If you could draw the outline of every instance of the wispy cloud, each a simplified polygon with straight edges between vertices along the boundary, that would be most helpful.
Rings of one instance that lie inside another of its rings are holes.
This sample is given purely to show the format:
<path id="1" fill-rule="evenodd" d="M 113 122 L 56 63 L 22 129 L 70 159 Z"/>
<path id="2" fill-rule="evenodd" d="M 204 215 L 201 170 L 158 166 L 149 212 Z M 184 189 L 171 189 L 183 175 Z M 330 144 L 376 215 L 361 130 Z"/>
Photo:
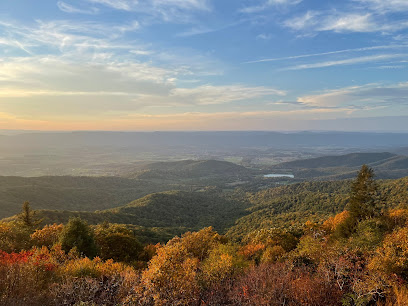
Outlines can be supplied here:
<path id="1" fill-rule="evenodd" d="M 15 52 L 15 49 L 25 49 L 28 55 L 55 56 L 61 57 L 65 61 L 69 60 L 79 63 L 90 63 L 103 64 L 112 62 L 117 63 L 147 62 L 152 66 L 158 66 L 181 74 L 181 71 L 195 79 L 198 75 L 220 75 L 223 70 L 223 65 L 208 54 L 197 52 L 193 49 L 171 48 L 160 48 L 149 43 L 137 40 L 129 40 L 127 36 L 129 32 L 139 31 L 140 25 L 138 21 L 128 22 L 120 24 L 114 24 L 91 22 L 74 22 L 67 20 L 47 21 L 49 22 L 39 21 L 30 26 L 10 23 L 0 22 L 0 33 L 7 33 L 0 41 L 0 45 L 4 45 L 6 52 Z"/>
<path id="2" fill-rule="evenodd" d="M 177 98 L 193 101 L 197 104 L 203 105 L 220 104 L 236 101 L 256 98 L 274 95 L 274 96 L 278 95 L 279 96 L 286 95 L 285 91 L 264 87 L 248 87 L 240 85 L 226 86 L 219 86 L 206 85 L 193 88 L 176 88 L 171 91 L 170 95 Z"/>
<path id="3" fill-rule="evenodd" d="M 369 47 L 357 48 L 347 49 L 334 51 L 318 53 L 307 54 L 291 56 L 274 58 L 269 58 L 251 61 L 244 62 L 244 64 L 259 63 L 266 62 L 281 61 L 286 60 L 299 59 L 313 57 L 324 56 L 329 55 L 333 55 L 345 53 L 360 52 L 373 51 L 378 50 L 399 49 L 408 48 L 408 44 L 399 44 L 397 45 L 393 45 L 373 46 Z"/>
<path id="4" fill-rule="evenodd" d="M 185 108 L 193 110 L 197 106 L 220 105 L 248 99 L 266 99 L 287 94 L 283 91 L 268 87 L 253 87 L 242 85 L 197 85 L 187 88 L 177 86 L 177 77 L 188 77 L 184 71 L 167 70 L 144 63 L 125 63 L 106 62 L 102 64 L 91 63 L 87 64 L 67 61 L 57 57 L 38 57 L 28 59 L 14 58 L 0 64 L 0 100 L 3 111 L 21 118 L 36 116 L 40 119 L 69 117 L 74 115 L 78 118 L 85 116 L 115 116 L 146 108 L 159 107 Z"/>
<path id="5" fill-rule="evenodd" d="M 276 6 L 287 6 L 296 5 L 302 2 L 304 0 L 266 0 L 268 1 L 264 1 L 258 5 L 245 7 L 239 10 L 242 13 L 250 13 L 248 14 L 261 12 L 271 7 Z"/>
<path id="6" fill-rule="evenodd" d="M 137 5 L 137 1 L 121 0 L 88 0 L 88 2 L 104 5 L 114 9 L 121 10 L 130 11 L 133 5 Z"/>
<path id="7" fill-rule="evenodd" d="M 6 46 L 6 51 L 17 49 L 25 49 L 27 54 L 23 56 L 3 56 L 0 62 L 0 98 L 2 102 L 2 109 L 18 116 L 64 116 L 61 109 L 65 104 L 67 116 L 95 113 L 113 113 L 153 106 L 178 105 L 198 105 L 203 102 L 204 96 L 211 97 L 221 96 L 213 99 L 213 104 L 231 102 L 252 91 L 252 96 L 262 97 L 261 89 L 235 85 L 228 87 L 210 86 L 206 88 L 208 92 L 198 89 L 200 82 L 195 82 L 198 77 L 215 73 L 220 73 L 221 65 L 212 63 L 210 58 L 190 50 L 154 49 L 152 45 L 126 40 L 126 32 L 137 31 L 140 25 L 137 21 L 118 24 L 102 24 L 94 22 L 73 22 L 66 20 L 58 21 L 38 21 L 30 26 L 13 23 L 0 22 L 0 32 L 7 31 L 7 37 L 0 39 L 0 45 Z M 197 90 L 201 92 L 201 96 L 177 85 L 179 77 L 185 82 L 193 78 Z M 272 93 L 265 88 L 263 95 Z"/>
<path id="8" fill-rule="evenodd" d="M 200 26 L 202 27 L 195 27 L 189 30 L 176 34 L 177 37 L 187 37 L 199 35 L 210 33 L 217 31 L 217 29 L 210 28 Z"/>
<path id="9" fill-rule="evenodd" d="M 28 47 L 21 43 L 17 40 L 16 39 L 12 39 L 0 38 L 0 45 L 6 46 L 19 49 L 27 53 L 28 54 L 32 54 L 32 52 L 28 50 Z"/>
<path id="10" fill-rule="evenodd" d="M 388 1 L 380 0 L 354 0 L 354 2 L 365 6 L 365 7 L 375 11 L 378 13 L 383 14 L 390 12 L 397 12 L 408 11 L 408 2 L 405 0 L 386 0 Z"/>
<path id="11" fill-rule="evenodd" d="M 96 14 L 100 11 L 97 8 L 93 7 L 92 7 L 85 9 L 78 8 L 74 6 L 62 1 L 58 1 L 57 4 L 58 8 L 62 11 L 68 13 L 88 14 Z"/>
<path id="12" fill-rule="evenodd" d="M 351 107 L 357 109 L 361 109 L 379 107 L 396 107 L 404 105 L 408 105 L 408 83 L 401 83 L 399 84 L 390 85 L 374 84 L 368 84 L 360 86 L 355 86 L 332 90 L 327 91 L 319 94 L 299 97 L 297 101 L 306 105 L 317 107 Z"/>
<path id="13" fill-rule="evenodd" d="M 176 34 L 177 37 L 187 37 L 199 35 L 216 32 L 225 30 L 243 23 L 243 21 L 239 21 L 231 23 L 230 23 L 219 26 L 210 27 L 201 25 L 199 26 L 194 27 L 186 31 Z"/>
<path id="14" fill-rule="evenodd" d="M 202 105 L 217 105 L 250 99 L 264 99 L 271 96 L 282 95 L 286 92 L 268 87 L 254 87 L 236 84 L 226 86 L 220 85 L 201 85 L 196 80 L 198 76 L 208 74 L 208 59 L 198 54 L 178 52 L 173 54 L 167 49 L 163 51 L 148 49 L 142 44 L 133 43 L 122 39 L 126 32 L 139 29 L 139 22 L 113 25 L 84 22 L 55 21 L 45 22 L 38 21 L 33 27 L 0 23 L 0 28 L 7 28 L 9 37 L 2 42 L 11 48 L 19 47 L 12 41 L 19 39 L 37 53 L 19 57 L 3 57 L 0 63 L 0 96 L 2 111 L 21 119 L 36 116 L 44 121 L 50 118 L 66 118 L 73 115 L 79 118 L 95 115 L 109 117 L 145 108 L 170 106 L 189 108 Z M 195 82 L 193 87 L 185 88 L 178 84 L 179 77 L 184 83 L 191 79 Z"/>
<path id="15" fill-rule="evenodd" d="M 350 13 L 352 14 L 347 14 L 336 16 L 328 16 L 323 23 L 319 28 L 320 31 L 351 32 L 368 32 L 379 31 L 376 29 L 377 25 L 372 19 L 372 15 L 368 13 L 366 14 L 356 14 Z"/>
<path id="16" fill-rule="evenodd" d="M 408 54 L 380 54 L 376 55 L 357 57 L 339 60 L 326 61 L 314 63 L 304 64 L 287 67 L 282 70 L 297 70 L 310 69 L 330 67 L 334 66 L 347 65 L 359 64 L 373 62 L 380 62 L 391 59 L 400 58 L 408 58 Z"/>
<path id="17" fill-rule="evenodd" d="M 151 16 L 160 17 L 163 21 L 182 23 L 188 21 L 192 21 L 192 14 L 196 12 L 211 12 L 211 6 L 208 0 L 86 0 L 91 4 L 105 6 L 117 10 L 121 10 L 131 12 L 137 12 L 146 14 Z"/>
<path id="18" fill-rule="evenodd" d="M 273 37 L 272 36 L 271 34 L 267 34 L 263 33 L 258 35 L 257 34 L 256 38 L 262 40 L 269 40 Z"/>
<path id="19" fill-rule="evenodd" d="M 292 16 L 283 22 L 283 26 L 296 31 L 300 31 L 308 33 L 315 32 L 331 31 L 339 33 L 355 32 L 364 33 L 371 33 L 375 32 L 388 33 L 394 33 L 408 28 L 408 22 L 403 18 L 393 18 L 389 15 L 390 11 L 385 10 L 380 13 L 376 10 L 371 10 L 367 9 L 363 10 L 356 8 L 347 10 L 309 11 L 296 16 Z"/>
<path id="20" fill-rule="evenodd" d="M 137 44 L 127 42 L 121 38 L 126 32 L 138 29 L 138 22 L 118 25 L 101 24 L 93 22 L 72 22 L 64 20 L 46 22 L 38 21 L 34 24 L 30 26 L 4 23 L 0 23 L 0 33 L 4 33 L 1 43 L 6 46 L 11 50 L 15 48 L 23 50 L 27 53 L 32 55 L 39 54 L 62 54 L 66 56 L 73 53 L 79 59 L 88 54 L 92 56 L 97 52 L 107 52 L 114 50 L 136 49 Z"/>
<path id="21" fill-rule="evenodd" d="M 300 30 L 309 29 L 316 25 L 319 21 L 315 18 L 320 15 L 320 13 L 315 11 L 308 11 L 304 14 L 299 16 L 296 16 L 286 20 L 283 24 L 285 26 L 294 30 Z"/>

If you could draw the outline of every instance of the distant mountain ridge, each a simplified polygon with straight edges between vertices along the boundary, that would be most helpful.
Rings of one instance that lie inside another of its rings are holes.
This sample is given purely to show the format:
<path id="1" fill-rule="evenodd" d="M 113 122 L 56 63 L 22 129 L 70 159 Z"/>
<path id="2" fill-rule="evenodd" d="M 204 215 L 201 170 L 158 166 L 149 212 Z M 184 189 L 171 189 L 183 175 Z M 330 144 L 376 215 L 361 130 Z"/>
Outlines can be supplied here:
<path id="1" fill-rule="evenodd" d="M 398 155 L 387 152 L 381 153 L 352 153 L 344 155 L 332 156 L 326 156 L 302 160 L 298 160 L 282 163 L 275 167 L 288 168 L 315 168 L 338 167 L 358 167 L 364 164 L 369 164 L 388 161 L 388 160 L 397 156 Z"/>
<path id="2" fill-rule="evenodd" d="M 374 169 L 378 178 L 389 179 L 400 178 L 408 175 L 408 156 L 402 156 L 387 152 L 380 153 L 353 153 L 344 155 L 332 156 L 326 156 L 308 159 L 298 160 L 277 164 L 270 169 L 274 171 L 289 171 L 295 174 L 295 177 L 302 179 L 312 178 L 331 179 L 344 179 L 354 177 L 357 171 L 363 164 L 367 164 Z"/>
<path id="3" fill-rule="evenodd" d="M 230 131 L 208 132 L 120 132 L 104 131 L 48 132 L 28 132 L 8 135 L 2 139 L 4 145 L 20 147 L 53 147 L 104 146 L 127 147 L 188 146 L 197 146 L 205 148 L 209 146 L 226 147 L 245 147 L 258 146 L 265 147 L 282 146 L 286 147 L 313 146 L 367 147 L 388 146 L 408 146 L 408 133 L 344 132 L 292 132 L 254 131 Z"/>

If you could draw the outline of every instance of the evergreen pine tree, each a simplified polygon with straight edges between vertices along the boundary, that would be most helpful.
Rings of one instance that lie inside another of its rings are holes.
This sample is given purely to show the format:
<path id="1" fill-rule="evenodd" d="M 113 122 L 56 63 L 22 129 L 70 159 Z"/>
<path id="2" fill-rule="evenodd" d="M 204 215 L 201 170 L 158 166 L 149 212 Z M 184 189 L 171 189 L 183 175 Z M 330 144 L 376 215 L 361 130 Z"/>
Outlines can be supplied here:
<path id="1" fill-rule="evenodd" d="M 90 227 L 87 222 L 78 217 L 76 218 L 71 218 L 67 224 L 64 228 L 60 236 L 60 240 L 61 246 L 64 251 L 68 252 L 75 247 L 79 253 L 88 257 L 92 258 L 97 255 L 97 249 L 94 237 L 93 231 Z"/>
<path id="2" fill-rule="evenodd" d="M 350 214 L 350 218 L 358 222 L 364 219 L 375 217 L 378 213 L 378 207 L 379 198 L 378 185 L 374 179 L 374 170 L 366 165 L 363 165 L 360 170 L 355 180 L 351 186 L 350 196 L 348 208 Z"/>
<path id="3" fill-rule="evenodd" d="M 378 185 L 374 179 L 374 173 L 373 169 L 364 164 L 361 168 L 356 178 L 353 182 L 351 186 L 349 202 L 347 209 L 349 213 L 349 217 L 337 227 L 333 235 L 336 238 L 347 238 L 354 234 L 359 223 L 364 220 L 378 216 L 379 212 L 378 206 L 381 198 L 379 194 Z"/>
<path id="4" fill-rule="evenodd" d="M 40 219 L 36 218 L 35 213 L 30 207 L 30 205 L 28 201 L 23 202 L 22 211 L 18 216 L 18 219 L 23 225 L 24 226 L 28 228 L 33 229 L 39 225 L 43 220 L 44 219 Z"/>

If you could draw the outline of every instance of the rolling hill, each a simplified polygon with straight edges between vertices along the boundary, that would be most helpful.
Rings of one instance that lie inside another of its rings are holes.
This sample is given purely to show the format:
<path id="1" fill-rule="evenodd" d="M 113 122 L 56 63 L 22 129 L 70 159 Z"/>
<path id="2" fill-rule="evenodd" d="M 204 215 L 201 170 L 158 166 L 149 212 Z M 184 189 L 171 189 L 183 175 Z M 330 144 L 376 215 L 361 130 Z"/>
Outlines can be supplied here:
<path id="1" fill-rule="evenodd" d="M 279 180 L 263 179 L 259 172 L 230 162 L 213 160 L 185 160 L 173 162 L 160 162 L 141 165 L 136 169 L 129 169 L 128 177 L 85 177 L 63 176 L 25 177 L 0 177 L 0 218 L 9 217 L 19 212 L 23 201 L 30 201 L 33 209 L 42 209 L 76 211 L 88 211 L 103 210 L 122 206 L 134 200 L 152 193 L 173 190 L 203 190 L 207 186 L 218 186 L 224 189 L 232 189 L 239 186 L 247 191 L 254 192 L 263 188 L 268 188 L 279 184 Z M 387 153 L 355 153 L 339 156 L 329 156 L 283 163 L 264 170 L 270 173 L 291 173 L 295 174 L 295 179 L 284 183 L 290 183 L 308 180 L 340 180 L 354 178 L 361 164 L 365 163 L 374 168 L 377 178 L 388 179 L 394 179 L 408 176 L 408 157 Z"/>
<path id="2" fill-rule="evenodd" d="M 241 218 L 228 230 L 227 235 L 235 239 L 241 239 L 248 233 L 263 228 L 301 226 L 307 221 L 320 222 L 344 210 L 348 202 L 351 180 L 340 180 L 336 181 L 313 181 L 294 184 L 268 189 L 254 193 L 248 197 L 252 207 L 248 208 L 249 213 Z M 387 207 L 408 206 L 408 177 L 400 179 L 379 181 L 379 189 L 383 199 L 382 207 Z"/>
<path id="3" fill-rule="evenodd" d="M 219 232 L 224 232 L 235 223 L 236 220 L 247 214 L 246 209 L 249 205 L 248 202 L 229 199 L 223 196 L 218 192 L 210 190 L 211 191 L 199 192 L 171 191 L 151 194 L 122 206 L 111 209 L 92 212 L 80 211 L 56 210 L 38 210 L 37 212 L 39 217 L 44 218 L 44 223 L 65 223 L 72 217 L 80 217 L 86 220 L 91 224 L 97 224 L 106 221 L 125 224 L 135 225 L 147 228 L 170 228 L 177 232 L 178 229 L 182 229 L 180 233 L 190 230 L 198 230 L 204 227 L 212 226 Z"/>
<path id="4" fill-rule="evenodd" d="M 297 179 L 313 179 L 328 180 L 345 179 L 354 177 L 361 165 L 366 164 L 373 168 L 378 178 L 385 179 L 394 179 L 408 176 L 408 157 L 385 152 L 381 153 L 354 153 L 336 156 L 325 156 L 316 158 L 292 161 L 278 164 L 270 168 L 271 171 L 284 171 L 293 173 Z"/>
<path id="5" fill-rule="evenodd" d="M 233 182 L 238 180 L 251 179 L 253 175 L 253 171 L 242 166 L 225 161 L 209 160 L 194 161 L 190 160 L 173 162 L 161 162 L 142 165 L 135 171 L 130 169 L 127 177 L 116 177 L 112 176 L 100 177 L 76 176 L 52 176 L 30 177 L 0 176 L 0 218 L 9 217 L 19 212 L 24 201 L 29 201 L 33 209 L 44 209 L 78 211 L 89 211 L 102 210 L 120 206 L 152 193 L 173 190 L 192 190 L 201 189 L 211 185 L 223 185 L 228 182 Z"/>
<path id="6" fill-rule="evenodd" d="M 62 176 L 36 177 L 24 178 L 26 177 L 4 177 L 0 176 L 0 218 L 8 217 L 20 212 L 23 201 L 29 201 L 33 209 L 45 209 L 93 211 L 106 209 L 123 205 L 135 199 L 142 197 L 151 193 L 175 189 L 183 189 L 183 186 L 176 183 L 170 184 L 156 183 L 148 181 L 115 177 L 84 177 Z"/>
<path id="7" fill-rule="evenodd" d="M 181 160 L 183 161 L 167 162 L 161 162 L 153 163 L 143 166 L 137 171 L 128 175 L 130 177 L 135 177 L 141 179 L 183 179 L 212 178 L 216 177 L 221 178 L 241 177 L 248 176 L 252 174 L 251 170 L 242 166 L 227 161 L 209 160 Z"/>
<path id="8" fill-rule="evenodd" d="M 396 157 L 397 155 L 387 152 L 382 153 L 353 153 L 344 155 L 336 156 L 326 156 L 315 158 L 302 160 L 298 160 L 279 164 L 278 167 L 287 168 L 309 168 L 307 169 L 316 168 L 339 167 L 361 167 L 362 164 L 368 164 L 382 162 L 392 158 Z"/>
<path id="9" fill-rule="evenodd" d="M 164 241 L 169 237 L 180 234 L 186 231 L 197 230 L 204 227 L 212 226 L 221 233 L 226 233 L 230 238 L 239 240 L 245 237 L 248 233 L 261 228 L 301 226 L 308 220 L 313 221 L 321 221 L 343 210 L 347 204 L 350 185 L 350 179 L 341 181 L 321 181 L 305 182 L 267 189 L 251 193 L 247 193 L 237 190 L 233 193 L 226 193 L 216 189 L 198 192 L 176 191 L 171 191 L 151 194 L 119 207 L 92 212 L 59 210 L 42 210 L 38 211 L 40 217 L 44 218 L 44 223 L 66 223 L 70 217 L 80 217 L 86 220 L 92 225 L 106 221 L 130 225 L 144 232 L 144 236 L 154 236 L 151 241 Z M 385 199 L 384 206 L 393 207 L 400 205 L 408 205 L 408 177 L 404 179 L 380 181 L 380 189 Z M 160 239 L 153 232 L 162 232 Z"/>

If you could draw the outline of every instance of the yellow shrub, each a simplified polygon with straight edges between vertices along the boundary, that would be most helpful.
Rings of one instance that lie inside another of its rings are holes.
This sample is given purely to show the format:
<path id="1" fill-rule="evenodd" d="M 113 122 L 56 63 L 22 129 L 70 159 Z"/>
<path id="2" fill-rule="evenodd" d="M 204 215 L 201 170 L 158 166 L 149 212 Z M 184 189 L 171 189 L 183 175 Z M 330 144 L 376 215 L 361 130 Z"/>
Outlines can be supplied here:
<path id="1" fill-rule="evenodd" d="M 382 246 L 376 249 L 376 254 L 368 265 L 371 270 L 378 271 L 388 273 L 395 273 L 401 276 L 406 279 L 408 279 L 408 226 L 403 228 L 395 231 L 385 237 Z"/>
<path id="2" fill-rule="evenodd" d="M 340 213 L 335 216 L 328 219 L 323 223 L 323 227 L 329 232 L 331 232 L 335 230 L 339 224 L 343 223 L 349 216 L 349 212 L 345 210 L 346 211 L 344 211 Z"/>
<path id="3" fill-rule="evenodd" d="M 124 264 L 116 262 L 112 260 L 103 261 L 98 257 L 96 257 L 92 260 L 86 257 L 84 258 L 80 258 L 67 261 L 61 268 L 60 273 L 77 277 L 83 277 L 87 276 L 89 277 L 112 276 L 119 275 L 132 269 L 132 268 Z"/>
<path id="4" fill-rule="evenodd" d="M 41 229 L 37 230 L 32 234 L 31 233 L 31 238 L 35 244 L 35 245 L 40 246 L 46 246 L 50 247 L 55 244 L 58 240 L 59 236 L 63 229 L 63 224 L 59 224 L 54 223 L 54 224 L 45 226 Z"/>

